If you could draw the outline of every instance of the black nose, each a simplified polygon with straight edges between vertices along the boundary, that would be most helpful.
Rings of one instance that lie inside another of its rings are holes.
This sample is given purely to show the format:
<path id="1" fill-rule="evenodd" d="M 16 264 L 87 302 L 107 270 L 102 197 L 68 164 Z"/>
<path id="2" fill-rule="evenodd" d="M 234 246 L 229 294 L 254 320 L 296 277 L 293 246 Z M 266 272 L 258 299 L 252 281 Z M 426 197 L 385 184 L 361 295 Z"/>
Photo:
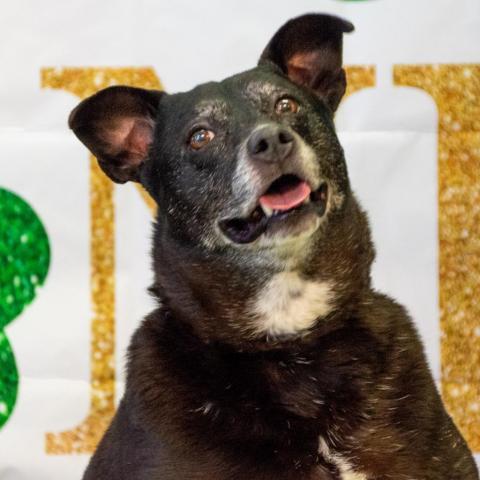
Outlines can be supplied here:
<path id="1" fill-rule="evenodd" d="M 291 153 L 294 145 L 294 137 L 287 129 L 279 125 L 265 125 L 254 130 L 247 142 L 247 149 L 250 156 L 255 159 L 270 163 L 282 161 Z"/>

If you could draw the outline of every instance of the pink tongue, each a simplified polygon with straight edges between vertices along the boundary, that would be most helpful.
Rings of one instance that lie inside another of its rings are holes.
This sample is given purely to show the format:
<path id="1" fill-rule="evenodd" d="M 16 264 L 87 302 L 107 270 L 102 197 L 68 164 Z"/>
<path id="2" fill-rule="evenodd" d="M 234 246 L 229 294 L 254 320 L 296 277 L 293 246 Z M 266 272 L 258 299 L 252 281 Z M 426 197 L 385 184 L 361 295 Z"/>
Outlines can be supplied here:
<path id="1" fill-rule="evenodd" d="M 299 205 L 310 195 L 311 191 L 310 187 L 308 186 L 306 182 L 302 182 L 295 186 L 286 188 L 284 191 L 273 193 L 263 195 L 260 199 L 260 204 L 274 210 L 284 211 L 289 210 Z"/>

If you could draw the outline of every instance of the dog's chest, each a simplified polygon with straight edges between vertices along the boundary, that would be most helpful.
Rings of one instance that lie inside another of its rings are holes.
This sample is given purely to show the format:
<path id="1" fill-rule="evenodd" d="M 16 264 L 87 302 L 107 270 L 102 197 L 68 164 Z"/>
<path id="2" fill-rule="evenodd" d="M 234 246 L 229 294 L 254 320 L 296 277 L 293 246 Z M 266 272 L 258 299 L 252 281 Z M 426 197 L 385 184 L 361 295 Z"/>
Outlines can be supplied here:
<path id="1" fill-rule="evenodd" d="M 366 474 L 356 470 L 348 460 L 348 459 L 330 449 L 327 443 L 323 437 L 319 437 L 319 446 L 318 450 L 320 455 L 329 463 L 335 466 L 338 472 L 338 476 L 339 480 L 368 480 Z M 315 474 L 311 480 L 322 480 L 322 476 L 315 477 Z"/>
<path id="2" fill-rule="evenodd" d="M 336 479 L 341 480 L 367 480 L 367 478 L 364 474 L 348 471 L 350 472 L 341 472 L 339 477 L 335 477 Z M 310 480 L 326 480 L 325 476 L 326 475 L 322 472 L 318 473 L 314 473 Z"/>
<path id="3" fill-rule="evenodd" d="M 259 333 L 265 333 L 273 336 L 295 334 L 312 327 L 318 318 L 326 316 L 333 309 L 333 292 L 332 285 L 328 282 L 311 281 L 303 279 L 295 272 L 282 272 L 272 277 L 258 294 L 251 307 L 251 312 L 253 319 L 253 328 Z"/>
<path id="4" fill-rule="evenodd" d="M 369 480 L 365 474 L 351 470 L 351 469 L 347 462 L 341 460 L 338 464 L 334 465 L 337 467 L 339 473 L 335 478 L 339 480 Z M 314 473 L 310 480 L 325 480 L 325 474 L 322 472 L 318 473 Z"/>

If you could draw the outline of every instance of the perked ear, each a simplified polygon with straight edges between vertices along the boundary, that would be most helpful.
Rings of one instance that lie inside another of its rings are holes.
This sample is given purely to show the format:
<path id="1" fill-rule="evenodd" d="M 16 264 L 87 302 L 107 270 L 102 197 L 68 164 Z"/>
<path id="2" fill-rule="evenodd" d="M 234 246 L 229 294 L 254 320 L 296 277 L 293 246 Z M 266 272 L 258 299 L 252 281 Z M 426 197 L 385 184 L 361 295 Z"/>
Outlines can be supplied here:
<path id="1" fill-rule="evenodd" d="M 130 180 L 138 181 L 140 169 L 148 155 L 149 147 L 152 142 L 155 123 L 159 102 L 163 92 L 123 86 L 113 86 L 100 91 L 82 102 L 71 112 L 68 123 L 75 134 L 97 158 L 102 169 L 114 182 L 123 183 Z"/>
<path id="2" fill-rule="evenodd" d="M 308 14 L 291 20 L 281 27 L 273 37 L 262 54 L 260 59 L 259 64 L 273 63 L 295 83 L 309 88 L 322 98 L 333 113 L 337 108 L 345 92 L 346 86 L 346 76 L 342 66 L 343 33 L 353 32 L 354 27 L 350 22 L 334 16 L 318 14 Z"/>

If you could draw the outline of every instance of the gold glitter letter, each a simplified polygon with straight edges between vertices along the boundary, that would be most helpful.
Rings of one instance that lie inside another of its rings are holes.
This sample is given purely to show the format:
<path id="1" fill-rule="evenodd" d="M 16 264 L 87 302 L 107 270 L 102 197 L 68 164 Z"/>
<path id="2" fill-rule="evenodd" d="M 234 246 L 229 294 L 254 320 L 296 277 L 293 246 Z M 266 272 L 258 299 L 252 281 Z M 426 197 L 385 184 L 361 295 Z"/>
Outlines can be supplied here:
<path id="1" fill-rule="evenodd" d="M 473 450 L 480 453 L 480 301 L 478 297 L 480 290 L 480 71 L 480 65 L 435 65 L 413 66 L 395 66 L 394 79 L 397 85 L 417 87 L 429 93 L 435 99 L 439 113 L 439 140 L 438 157 L 439 187 L 440 301 L 442 340 L 442 384 L 443 396 L 448 409 Z"/>
<path id="2" fill-rule="evenodd" d="M 347 76 L 347 89 L 346 93 L 345 98 L 362 89 L 370 87 L 374 87 L 376 79 L 376 71 L 374 66 L 346 66 L 345 68 Z"/>
<path id="3" fill-rule="evenodd" d="M 115 364 L 114 360 L 115 338 L 114 295 L 115 283 L 113 183 L 101 172 L 94 157 L 90 155 L 90 196 L 91 218 L 91 292 L 93 316 L 91 324 L 91 400 L 90 411 L 84 421 L 74 429 L 59 433 L 46 433 L 46 454 L 63 454 L 92 453 L 110 422 L 115 410 Z M 42 68 L 41 84 L 45 88 L 63 89 L 74 94 L 82 99 L 93 94 L 98 90 L 116 84 L 130 85 L 144 88 L 161 89 L 160 83 L 152 68 L 133 68 Z M 141 190 L 142 195 L 150 208 L 154 209 L 153 202 L 145 191 Z"/>
<path id="4" fill-rule="evenodd" d="M 94 315 L 91 326 L 92 333 L 91 344 L 91 403 L 89 415 L 81 424 L 72 430 L 59 433 L 46 433 L 46 450 L 48 454 L 92 453 L 110 422 L 115 411 L 114 322 L 114 220 L 113 185 L 100 170 L 94 157 L 90 155 L 91 215 L 91 278 L 92 300 Z M 148 68 L 44 68 L 42 72 L 42 87 L 66 90 L 83 99 L 100 89 L 112 85 L 121 84 L 160 89 L 161 85 L 153 70 Z M 348 85 L 347 96 L 361 89 L 375 85 L 375 67 L 352 66 L 347 68 Z M 155 204 L 145 191 L 139 187 L 140 193 L 152 212 L 155 212 Z"/>

